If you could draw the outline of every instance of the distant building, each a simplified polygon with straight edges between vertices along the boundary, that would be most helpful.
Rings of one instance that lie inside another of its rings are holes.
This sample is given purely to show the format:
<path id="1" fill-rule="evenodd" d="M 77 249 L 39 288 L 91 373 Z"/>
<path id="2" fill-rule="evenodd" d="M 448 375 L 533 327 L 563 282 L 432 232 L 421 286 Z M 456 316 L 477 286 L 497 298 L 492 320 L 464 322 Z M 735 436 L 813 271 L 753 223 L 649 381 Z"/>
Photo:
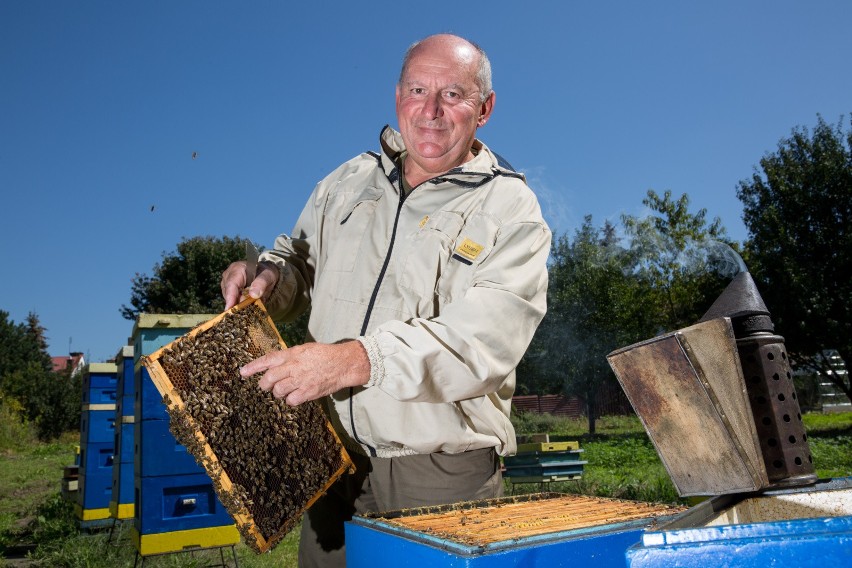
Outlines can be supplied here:
<path id="1" fill-rule="evenodd" d="M 54 372 L 59 373 L 68 372 L 69 376 L 73 376 L 81 372 L 86 363 L 82 352 L 73 352 L 66 356 L 52 356 L 51 358 Z"/>

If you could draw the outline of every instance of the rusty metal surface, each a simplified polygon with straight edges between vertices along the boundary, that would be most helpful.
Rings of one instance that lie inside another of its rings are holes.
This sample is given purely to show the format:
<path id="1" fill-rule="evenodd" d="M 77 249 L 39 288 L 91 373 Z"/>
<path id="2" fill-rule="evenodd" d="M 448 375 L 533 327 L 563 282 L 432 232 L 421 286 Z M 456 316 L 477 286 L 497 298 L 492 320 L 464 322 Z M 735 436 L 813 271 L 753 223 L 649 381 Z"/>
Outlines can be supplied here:
<path id="1" fill-rule="evenodd" d="M 630 401 L 643 423 L 680 495 L 712 495 L 756 490 L 768 484 L 741 372 L 730 320 L 721 317 L 618 350 L 608 355 L 608 360 Z"/>
<path id="2" fill-rule="evenodd" d="M 738 347 L 754 419 L 769 480 L 774 483 L 782 481 L 808 483 L 816 481 L 810 450 L 793 381 L 792 373 L 783 340 L 779 335 L 761 335 L 737 340 Z"/>

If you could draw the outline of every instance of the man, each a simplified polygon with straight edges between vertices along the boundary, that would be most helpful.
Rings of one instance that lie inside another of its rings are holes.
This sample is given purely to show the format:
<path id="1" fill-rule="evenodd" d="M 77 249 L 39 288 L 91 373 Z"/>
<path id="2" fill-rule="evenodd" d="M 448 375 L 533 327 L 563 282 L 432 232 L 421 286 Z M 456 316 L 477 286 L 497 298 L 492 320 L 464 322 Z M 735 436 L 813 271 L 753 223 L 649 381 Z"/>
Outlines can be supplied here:
<path id="1" fill-rule="evenodd" d="M 327 566 L 344 563 L 343 523 L 355 512 L 386 510 L 499 496 L 503 494 L 498 455 L 515 453 L 515 436 L 509 417 L 516 368 L 545 312 L 546 263 L 551 237 L 535 197 L 520 176 L 475 138 L 476 130 L 488 121 L 494 106 L 490 65 L 482 49 L 454 35 L 433 35 L 412 46 L 406 54 L 395 96 L 400 133 L 386 127 L 381 134 L 382 154 L 366 153 L 345 163 L 317 185 L 290 236 L 282 235 L 265 254 L 247 294 L 262 298 L 274 319 L 293 320 L 310 305 L 309 343 L 262 357 L 243 367 L 244 376 L 262 373 L 258 386 L 293 405 L 322 397 L 332 422 L 355 460 L 357 473 L 345 476 L 311 508 L 303 522 L 299 554 L 301 565 Z M 228 308 L 237 302 L 246 283 L 244 262 L 233 263 L 223 274 L 222 289 Z"/>

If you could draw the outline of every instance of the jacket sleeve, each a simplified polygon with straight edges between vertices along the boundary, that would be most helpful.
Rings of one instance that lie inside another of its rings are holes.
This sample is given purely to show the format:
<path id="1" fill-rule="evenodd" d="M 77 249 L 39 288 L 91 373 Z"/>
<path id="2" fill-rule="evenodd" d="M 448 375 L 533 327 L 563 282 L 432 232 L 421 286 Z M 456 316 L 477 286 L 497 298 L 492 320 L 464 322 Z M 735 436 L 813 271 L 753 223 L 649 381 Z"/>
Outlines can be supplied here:
<path id="1" fill-rule="evenodd" d="M 272 249 L 264 251 L 259 257 L 260 261 L 276 264 L 279 272 L 278 283 L 265 303 L 267 310 L 273 320 L 289 322 L 294 320 L 310 306 L 312 289 L 317 262 L 318 240 L 321 233 L 321 214 L 323 210 L 324 189 L 328 178 L 316 186 L 301 213 L 294 228 L 292 235 L 282 234 L 276 238 Z"/>
<path id="2" fill-rule="evenodd" d="M 546 310 L 547 270 L 546 264 L 552 235 L 533 201 L 528 215 L 517 214 L 500 228 L 490 254 L 478 267 L 471 284 L 462 297 L 446 305 L 438 317 L 385 322 L 369 337 L 360 338 L 368 353 L 373 369 L 368 387 L 378 388 L 394 398 L 403 401 L 442 402 L 457 401 L 488 395 L 515 386 L 505 384 L 525 352 Z"/>

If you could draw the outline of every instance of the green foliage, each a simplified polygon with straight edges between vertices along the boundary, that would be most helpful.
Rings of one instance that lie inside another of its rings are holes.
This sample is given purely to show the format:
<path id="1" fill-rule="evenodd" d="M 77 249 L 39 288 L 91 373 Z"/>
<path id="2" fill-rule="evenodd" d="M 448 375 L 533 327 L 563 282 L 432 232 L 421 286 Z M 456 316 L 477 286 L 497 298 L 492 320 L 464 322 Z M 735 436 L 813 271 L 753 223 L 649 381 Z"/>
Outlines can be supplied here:
<path id="1" fill-rule="evenodd" d="M 833 127 L 819 117 L 813 132 L 801 126 L 779 142 L 777 150 L 764 156 L 751 178 L 739 183 L 737 195 L 744 206 L 743 219 L 750 235 L 745 247 L 750 270 L 772 315 L 778 333 L 785 337 L 787 348 L 798 363 L 821 371 L 830 378 L 852 399 L 852 388 L 847 377 L 826 374 L 823 361 L 813 357 L 825 349 L 837 349 L 844 361 L 852 361 L 852 279 L 852 233 L 849 229 L 849 221 L 852 217 L 852 128 L 843 133 L 840 121 Z"/>
<path id="2" fill-rule="evenodd" d="M 56 437 L 64 431 L 78 427 L 81 392 L 80 376 L 72 377 L 67 373 L 53 373 L 44 335 L 45 331 L 34 313 L 28 315 L 26 324 L 16 324 L 8 319 L 8 313 L 0 310 L 0 399 L 4 400 L 8 411 L 18 411 L 24 423 L 32 423 L 41 439 L 48 440 Z"/>
<path id="3" fill-rule="evenodd" d="M 153 277 L 137 273 L 132 280 L 130 307 L 122 304 L 121 313 L 127 319 L 134 320 L 139 313 L 170 313 L 179 314 L 202 313 L 219 313 L 225 308 L 220 286 L 221 275 L 230 263 L 245 258 L 245 239 L 226 237 L 219 238 L 207 236 L 184 239 L 177 246 L 177 252 L 162 255 L 162 261 L 154 266 Z"/>
<path id="4" fill-rule="evenodd" d="M 733 248 L 733 243 L 726 243 L 726 234 L 718 218 L 707 224 L 705 208 L 693 214 L 689 210 L 689 199 L 686 193 L 675 201 L 669 190 L 661 197 L 650 189 L 642 203 L 655 213 L 641 219 L 626 215 L 622 218 L 630 243 L 630 249 L 637 266 L 636 275 L 644 281 L 654 307 L 654 319 L 659 331 L 672 331 L 696 323 L 741 267 Z"/>
<path id="5" fill-rule="evenodd" d="M 687 500 L 678 497 L 674 486 L 638 418 L 634 416 L 608 416 L 600 418 L 599 431 L 604 433 L 593 435 L 586 434 L 580 421 L 548 415 L 534 417 L 525 412 L 512 415 L 512 421 L 519 436 L 534 433 L 549 433 L 551 441 L 566 440 L 578 440 L 583 451 L 583 460 L 587 461 L 582 478 L 577 480 L 550 484 L 548 489 L 552 491 L 666 503 L 687 503 Z M 806 429 L 817 475 L 821 478 L 835 478 L 852 476 L 852 412 L 827 414 L 813 412 L 802 415 Z M 519 493 L 538 491 L 539 487 L 535 483 L 516 486 L 515 491 Z"/>
<path id="6" fill-rule="evenodd" d="M 3 397 L 0 393 L 0 455 L 8 450 L 21 450 L 36 441 L 36 431 L 24 415 L 22 406 L 16 399 Z"/>
<path id="7" fill-rule="evenodd" d="M 10 385 L 8 377 L 12 373 L 33 365 L 46 372 L 50 372 L 52 368 L 51 360 L 47 352 L 44 336 L 44 330 L 39 323 L 36 314 L 29 313 L 26 324 L 17 324 L 9 319 L 9 313 L 0 309 L 0 390 L 13 395 L 20 385 Z"/>
<path id="8" fill-rule="evenodd" d="M 0 448 L 0 566 L 5 565 L 2 559 L 10 550 L 24 546 L 32 549 L 25 563 L 30 566 L 61 567 L 112 568 L 116 566 L 133 566 L 137 551 L 130 540 L 129 529 L 133 523 L 119 524 L 110 541 L 108 531 L 85 532 L 80 530 L 72 501 L 64 500 L 57 491 L 64 467 L 74 462 L 74 446 L 79 443 L 79 434 L 64 433 L 58 441 L 47 443 L 32 441 L 17 448 Z M 297 527 L 270 553 L 258 555 L 242 543 L 236 546 L 239 565 L 248 568 L 295 567 L 298 548 L 299 527 Z M 219 565 L 219 553 L 216 549 L 146 558 L 145 565 L 154 568 L 168 567 L 183 568 Z M 0 413 L 0 432 L 9 427 L 4 421 L 17 417 Z M 229 549 L 225 549 L 225 559 L 233 566 Z"/>
<path id="9" fill-rule="evenodd" d="M 615 227 L 607 223 L 596 229 L 588 215 L 571 240 L 563 234 L 553 241 L 549 271 L 548 310 L 518 371 L 518 393 L 523 394 L 547 394 L 561 392 L 568 395 L 576 395 L 585 400 L 590 432 L 594 432 L 596 397 L 603 384 L 616 381 L 605 357 L 611 351 L 654 336 L 660 332 L 671 331 L 696 323 L 739 269 L 741 262 L 732 247 L 724 242 L 725 232 L 717 218 L 708 224 L 705 209 L 691 214 L 687 194 L 674 201 L 668 190 L 662 197 L 650 190 L 642 203 L 653 212 L 646 218 L 623 216 L 627 247 L 621 246 Z"/>
<path id="10" fill-rule="evenodd" d="M 587 401 L 590 429 L 594 430 L 594 405 L 597 391 L 604 381 L 615 381 L 606 359 L 606 354 L 620 346 L 634 341 L 649 329 L 647 303 L 639 282 L 633 275 L 635 263 L 618 244 L 614 228 L 607 223 L 600 230 L 592 226 L 591 217 L 587 217 L 572 239 L 563 235 L 554 240 L 551 252 L 551 264 L 549 268 L 548 310 L 519 369 L 520 392 L 542 394 L 559 392 L 577 395 Z"/>

